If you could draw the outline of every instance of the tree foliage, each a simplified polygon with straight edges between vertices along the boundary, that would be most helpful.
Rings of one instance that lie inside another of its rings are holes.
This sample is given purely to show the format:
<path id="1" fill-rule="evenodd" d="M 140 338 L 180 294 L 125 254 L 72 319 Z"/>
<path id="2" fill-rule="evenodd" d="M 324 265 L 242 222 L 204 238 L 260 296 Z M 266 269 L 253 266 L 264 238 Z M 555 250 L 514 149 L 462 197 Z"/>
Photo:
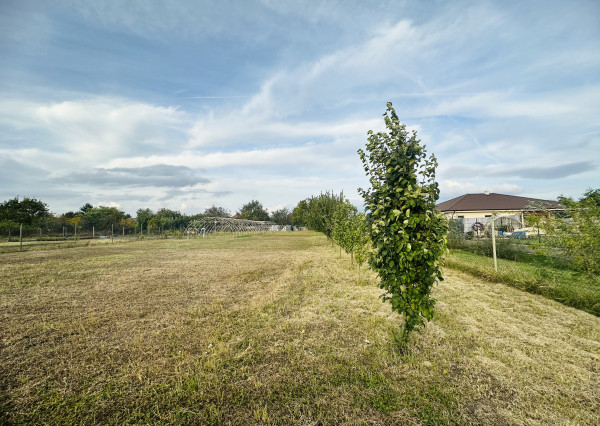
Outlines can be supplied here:
<path id="1" fill-rule="evenodd" d="M 279 225 L 290 225 L 292 224 L 290 211 L 286 208 L 282 208 L 282 209 L 277 210 L 271 214 L 270 220 L 275 223 Z"/>
<path id="2" fill-rule="evenodd" d="M 357 213 L 357 209 L 346 200 L 337 205 L 333 217 L 333 226 L 332 239 L 347 253 L 351 253 L 353 248 L 349 240 L 349 234 L 350 218 Z"/>
<path id="3" fill-rule="evenodd" d="M 325 234 L 327 238 L 332 239 L 334 228 L 334 218 L 337 207 L 346 201 L 342 192 L 338 195 L 328 191 L 317 196 L 313 196 L 299 202 L 293 213 L 293 218 L 294 224 L 302 225 L 307 227 L 312 230 Z"/>
<path id="4" fill-rule="evenodd" d="M 214 205 L 210 206 L 212 207 L 206 209 L 203 214 L 207 217 L 230 217 L 231 215 L 229 211 L 222 207 L 218 207 Z"/>
<path id="5" fill-rule="evenodd" d="M 154 213 L 151 209 L 147 208 L 143 209 L 141 208 L 137 210 L 136 214 L 137 222 L 138 226 L 142 229 L 148 229 L 148 224 L 150 220 L 154 217 Z"/>
<path id="6" fill-rule="evenodd" d="M 243 205 L 238 214 L 241 219 L 253 220 L 258 221 L 269 221 L 269 215 L 260 202 L 256 200 L 253 200 L 248 203 Z"/>
<path id="7" fill-rule="evenodd" d="M 83 214 L 84 214 L 89 210 L 93 208 L 93 205 L 89 203 L 85 203 L 80 209 L 79 212 Z"/>
<path id="8" fill-rule="evenodd" d="M 358 213 L 356 208 L 347 201 L 338 205 L 334 217 L 334 221 L 333 240 L 347 253 L 351 253 L 351 260 L 353 265 L 355 258 L 359 265 L 362 265 L 366 259 L 368 251 L 369 237 L 367 223 L 364 213 Z"/>
<path id="9" fill-rule="evenodd" d="M 541 225 L 547 234 L 556 237 L 556 243 L 567 256 L 569 260 L 576 268 L 592 274 L 600 274 L 600 188 L 596 189 L 588 188 L 577 202 L 569 197 L 559 196 L 558 201 L 566 207 L 567 211 L 557 219 L 544 221 Z"/>
<path id="10" fill-rule="evenodd" d="M 83 226 L 88 229 L 94 228 L 97 230 L 106 230 L 110 229 L 112 225 L 118 226 L 121 220 L 125 217 L 125 213 L 115 207 L 98 206 L 86 209 L 83 214 Z"/>
<path id="11" fill-rule="evenodd" d="M 392 104 L 388 103 L 384 119 L 388 132 L 369 133 L 366 153 L 361 148 L 358 152 L 371 185 L 367 190 L 359 189 L 372 220 L 370 233 L 373 249 L 369 261 L 371 268 L 377 272 L 380 278 L 380 287 L 386 291 L 382 298 L 390 302 L 394 311 L 404 315 L 404 325 L 401 338 L 405 343 L 411 331 L 433 318 L 435 301 L 430 294 L 432 285 L 438 280 L 442 280 L 441 265 L 446 246 L 447 223 L 441 214 L 435 210 L 435 204 L 439 196 L 439 189 L 435 179 L 436 158 L 432 155 L 427 159 L 425 148 L 420 142 L 415 131 L 409 134 L 404 125 L 400 123 Z"/>
<path id="12" fill-rule="evenodd" d="M 50 215 L 47 205 L 41 201 L 34 198 L 25 197 L 21 202 L 18 196 L 13 199 L 0 203 L 0 221 L 3 221 L 21 224 L 28 226 L 33 225 L 37 226 L 46 218 Z"/>
<path id="13" fill-rule="evenodd" d="M 292 213 L 292 224 L 296 226 L 306 226 L 308 214 L 308 199 L 304 199 L 306 200 L 301 200 L 293 210 Z"/>

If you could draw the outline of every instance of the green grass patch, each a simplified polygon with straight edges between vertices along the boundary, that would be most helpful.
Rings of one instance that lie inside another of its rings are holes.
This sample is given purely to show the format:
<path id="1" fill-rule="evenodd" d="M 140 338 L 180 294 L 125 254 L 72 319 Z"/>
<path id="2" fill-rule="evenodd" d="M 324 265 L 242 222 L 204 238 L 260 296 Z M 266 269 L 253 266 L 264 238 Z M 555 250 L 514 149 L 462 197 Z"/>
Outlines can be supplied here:
<path id="1" fill-rule="evenodd" d="M 522 290 L 535 294 L 539 294 L 567 305 L 600 316 L 600 277 L 568 269 L 552 267 L 530 254 L 530 262 L 520 262 L 498 258 L 498 271 L 494 271 L 492 258 L 461 250 L 452 250 L 446 259 L 446 266 L 467 272 L 486 279 L 505 283 Z"/>

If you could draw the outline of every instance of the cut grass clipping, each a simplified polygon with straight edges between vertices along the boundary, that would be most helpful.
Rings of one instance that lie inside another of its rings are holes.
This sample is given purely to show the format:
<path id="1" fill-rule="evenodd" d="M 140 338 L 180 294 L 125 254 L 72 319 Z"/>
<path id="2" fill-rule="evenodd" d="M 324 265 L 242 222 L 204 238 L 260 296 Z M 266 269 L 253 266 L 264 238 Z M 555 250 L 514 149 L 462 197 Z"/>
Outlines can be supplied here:
<path id="1" fill-rule="evenodd" d="M 2 345 L 0 349 L 0 423 L 72 423 L 327 424 L 473 424 L 600 424 L 600 319 L 545 298 L 448 270 L 445 281 L 434 289 L 438 314 L 423 331 L 411 337 L 411 353 L 401 356 L 393 341 L 401 322 L 387 304 L 381 303 L 374 275 L 359 271 L 320 235 L 308 232 L 255 235 L 247 238 L 224 237 L 188 240 L 157 240 L 0 255 L 0 289 Z"/>

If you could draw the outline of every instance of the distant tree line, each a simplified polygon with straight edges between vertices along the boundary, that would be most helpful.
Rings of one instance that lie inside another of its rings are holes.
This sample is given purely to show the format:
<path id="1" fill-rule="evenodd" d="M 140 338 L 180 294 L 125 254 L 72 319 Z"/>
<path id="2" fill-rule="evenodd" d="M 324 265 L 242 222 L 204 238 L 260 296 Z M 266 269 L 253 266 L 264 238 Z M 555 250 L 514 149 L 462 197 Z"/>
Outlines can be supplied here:
<path id="1" fill-rule="evenodd" d="M 0 203 L 0 235 L 15 235 L 22 224 L 27 235 L 56 236 L 63 236 L 93 234 L 99 235 L 108 231 L 117 233 L 132 234 L 139 233 L 143 234 L 152 233 L 166 234 L 180 232 L 186 228 L 191 221 L 205 217 L 232 217 L 231 213 L 227 209 L 213 205 L 201 213 L 190 215 L 174 210 L 164 208 L 154 211 L 148 208 L 137 209 L 136 218 L 115 207 L 95 206 L 87 202 L 78 210 L 57 215 L 49 211 L 47 204 L 40 200 L 26 197 L 21 200 L 18 196 Z M 258 200 L 252 200 L 241 207 L 233 217 L 261 221 L 271 221 L 280 225 L 292 225 L 292 213 L 286 208 L 279 209 L 270 214 Z"/>

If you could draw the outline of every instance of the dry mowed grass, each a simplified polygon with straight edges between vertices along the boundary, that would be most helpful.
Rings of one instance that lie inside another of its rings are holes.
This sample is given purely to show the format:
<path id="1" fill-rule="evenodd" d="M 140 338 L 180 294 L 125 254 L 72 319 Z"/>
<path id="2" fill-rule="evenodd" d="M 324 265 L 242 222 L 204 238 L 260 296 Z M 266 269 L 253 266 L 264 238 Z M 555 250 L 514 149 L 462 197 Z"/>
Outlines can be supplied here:
<path id="1" fill-rule="evenodd" d="M 0 255 L 0 423 L 103 424 L 144 423 L 253 424 L 411 424 L 475 423 L 494 424 L 600 424 L 600 318 L 532 294 L 448 270 L 447 280 L 435 288 L 439 314 L 422 333 L 413 336 L 410 355 L 398 353 L 394 338 L 401 320 L 380 299 L 374 275 L 362 271 L 362 275 L 319 234 L 304 232 L 191 240 L 160 240 Z"/>

